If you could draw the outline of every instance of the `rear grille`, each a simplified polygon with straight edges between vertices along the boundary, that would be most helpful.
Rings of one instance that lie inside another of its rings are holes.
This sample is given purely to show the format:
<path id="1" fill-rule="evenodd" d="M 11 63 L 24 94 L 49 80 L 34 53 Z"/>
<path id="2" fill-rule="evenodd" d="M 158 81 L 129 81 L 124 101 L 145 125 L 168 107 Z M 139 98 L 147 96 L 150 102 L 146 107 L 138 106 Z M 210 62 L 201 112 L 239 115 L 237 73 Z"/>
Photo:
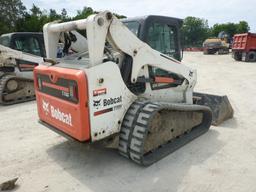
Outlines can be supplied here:
<path id="1" fill-rule="evenodd" d="M 49 75 L 37 74 L 37 82 L 38 90 L 43 93 L 62 99 L 68 101 L 75 103 L 78 103 L 79 99 L 78 98 L 78 91 L 77 82 L 74 80 L 66 79 L 62 78 L 58 78 L 56 82 L 52 82 Z"/>

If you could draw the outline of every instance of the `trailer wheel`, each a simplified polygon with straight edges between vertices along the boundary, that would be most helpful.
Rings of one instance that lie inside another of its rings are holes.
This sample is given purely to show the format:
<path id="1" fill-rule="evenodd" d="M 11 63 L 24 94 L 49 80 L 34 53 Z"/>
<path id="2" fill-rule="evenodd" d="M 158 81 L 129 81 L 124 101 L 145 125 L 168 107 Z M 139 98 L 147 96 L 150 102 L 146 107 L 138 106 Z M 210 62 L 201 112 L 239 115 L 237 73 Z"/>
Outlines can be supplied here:
<path id="1" fill-rule="evenodd" d="M 247 53 L 246 57 L 246 61 L 251 62 L 252 62 L 256 61 L 256 52 L 254 51 L 249 51 L 251 52 Z"/>

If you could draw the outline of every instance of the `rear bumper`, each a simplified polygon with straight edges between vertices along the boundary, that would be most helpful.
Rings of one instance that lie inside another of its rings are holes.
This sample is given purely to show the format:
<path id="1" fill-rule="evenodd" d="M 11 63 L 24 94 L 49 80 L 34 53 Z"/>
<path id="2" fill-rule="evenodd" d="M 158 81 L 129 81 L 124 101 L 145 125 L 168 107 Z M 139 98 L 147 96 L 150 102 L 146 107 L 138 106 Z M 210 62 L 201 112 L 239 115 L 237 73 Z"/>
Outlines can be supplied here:
<path id="1" fill-rule="evenodd" d="M 64 137 L 69 140 L 75 141 L 79 141 L 74 138 L 70 136 L 64 132 L 49 124 L 41 120 L 38 120 L 39 123 L 44 126 L 48 128 L 58 134 Z"/>

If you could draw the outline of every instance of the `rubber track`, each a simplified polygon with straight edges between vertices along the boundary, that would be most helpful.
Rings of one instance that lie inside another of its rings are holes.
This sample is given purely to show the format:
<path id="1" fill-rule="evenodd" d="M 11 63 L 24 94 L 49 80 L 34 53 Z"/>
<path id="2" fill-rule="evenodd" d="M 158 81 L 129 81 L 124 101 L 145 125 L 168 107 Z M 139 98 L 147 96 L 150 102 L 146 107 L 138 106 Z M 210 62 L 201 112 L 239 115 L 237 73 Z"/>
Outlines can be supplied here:
<path id="1" fill-rule="evenodd" d="M 136 163 L 144 166 L 148 166 L 154 163 L 176 150 L 197 137 L 208 131 L 211 124 L 212 118 L 212 113 L 209 107 L 198 105 L 176 104 L 162 103 L 146 101 L 136 101 L 131 105 L 126 114 L 123 121 L 120 132 L 119 149 L 119 153 L 125 157 L 130 159 Z M 159 147 L 150 153 L 144 155 L 143 152 L 144 147 L 144 143 L 147 137 L 149 126 L 154 115 L 159 111 L 165 109 L 163 110 L 182 111 L 192 111 L 197 112 L 199 111 L 203 113 L 203 119 L 201 124 L 195 127 L 188 133 L 180 136 L 173 139 L 169 142 Z"/>
<path id="2" fill-rule="evenodd" d="M 28 101 L 35 100 L 35 95 L 29 96 L 21 96 L 15 99 L 16 100 L 6 101 L 4 99 L 4 94 L 6 94 L 5 92 L 6 84 L 9 80 L 15 78 L 15 79 L 19 79 L 21 81 L 29 81 L 33 82 L 33 80 L 17 77 L 15 75 L 5 74 L 0 77 L 0 104 L 4 105 L 8 105 L 20 103 Z"/>

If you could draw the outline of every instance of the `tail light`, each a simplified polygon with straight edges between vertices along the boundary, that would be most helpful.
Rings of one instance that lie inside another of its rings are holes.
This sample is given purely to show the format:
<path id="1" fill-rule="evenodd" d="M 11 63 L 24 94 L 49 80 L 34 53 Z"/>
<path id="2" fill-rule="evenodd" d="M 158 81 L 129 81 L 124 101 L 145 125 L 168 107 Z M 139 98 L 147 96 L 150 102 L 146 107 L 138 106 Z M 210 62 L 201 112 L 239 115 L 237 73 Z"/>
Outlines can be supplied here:
<path id="1" fill-rule="evenodd" d="M 78 91 L 77 84 L 76 84 L 72 82 L 70 82 L 69 89 L 70 98 L 74 101 L 77 102 L 78 100 Z"/>
<path id="2" fill-rule="evenodd" d="M 40 91 L 42 88 L 42 81 L 40 77 L 38 77 L 37 80 L 37 86 Z"/>

